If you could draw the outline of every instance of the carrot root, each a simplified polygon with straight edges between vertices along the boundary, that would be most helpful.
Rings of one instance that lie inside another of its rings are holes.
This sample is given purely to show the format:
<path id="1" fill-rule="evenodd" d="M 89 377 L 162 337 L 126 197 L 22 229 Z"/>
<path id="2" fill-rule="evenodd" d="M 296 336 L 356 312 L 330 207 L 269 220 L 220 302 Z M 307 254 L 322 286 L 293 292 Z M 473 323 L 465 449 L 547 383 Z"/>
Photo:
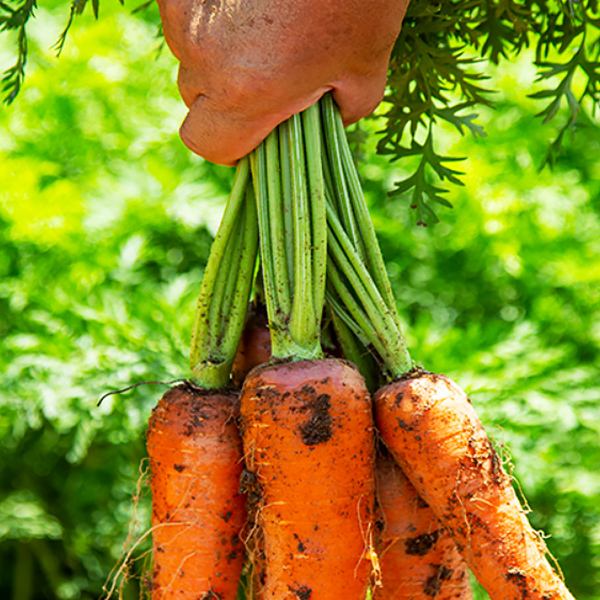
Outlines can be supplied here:
<path id="1" fill-rule="evenodd" d="M 377 457 L 376 470 L 376 488 L 378 508 L 380 515 L 378 520 L 380 531 L 378 545 L 382 576 L 381 585 L 374 588 L 373 596 L 376 600 L 471 600 L 472 596 L 467 566 L 452 540 L 429 506 L 419 495 L 391 455 L 383 447 Z"/>
<path id="2" fill-rule="evenodd" d="M 337 600 L 342 596 L 350 600 L 364 600 L 370 576 L 369 537 L 372 533 L 374 494 L 374 440 L 371 404 L 363 379 L 355 368 L 345 361 L 327 359 L 259 366 L 249 373 L 244 384 L 241 409 L 243 435 L 247 466 L 256 476 L 261 495 L 255 518 L 264 538 L 264 586 L 258 591 L 261 598 L 284 600 Z"/>
<path id="3" fill-rule="evenodd" d="M 452 537 L 474 574 L 493 600 L 573 600 L 572 596 L 545 556 L 547 550 L 540 536 L 529 524 L 501 462 L 465 393 L 454 382 L 441 375 L 422 373 L 396 381 L 378 391 L 374 398 L 376 421 L 383 440 L 423 499 L 429 504 Z"/>
<path id="4" fill-rule="evenodd" d="M 240 534 L 246 518 L 244 497 L 238 492 L 243 457 L 241 440 L 233 419 L 239 403 L 237 393 L 199 391 L 184 385 L 173 388 L 165 394 L 153 411 L 147 433 L 147 443 L 151 472 L 153 545 L 152 600 L 191 600 L 206 599 L 233 600 L 236 596 L 244 555 Z"/>

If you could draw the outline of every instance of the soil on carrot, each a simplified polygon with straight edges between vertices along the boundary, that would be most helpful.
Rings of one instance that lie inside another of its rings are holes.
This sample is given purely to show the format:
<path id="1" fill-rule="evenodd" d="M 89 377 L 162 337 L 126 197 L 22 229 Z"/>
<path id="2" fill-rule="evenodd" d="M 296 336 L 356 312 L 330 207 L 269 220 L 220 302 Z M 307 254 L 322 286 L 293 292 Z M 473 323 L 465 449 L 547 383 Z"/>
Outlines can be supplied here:
<path id="1" fill-rule="evenodd" d="M 294 534 L 294 538 L 298 540 L 298 543 L 297 550 L 302 553 L 306 551 L 306 545 L 302 542 L 297 534 Z"/>
<path id="2" fill-rule="evenodd" d="M 305 408 L 310 414 L 307 420 L 298 427 L 304 444 L 311 446 L 321 443 L 327 442 L 333 436 L 332 427 L 332 418 L 330 413 L 331 403 L 329 394 L 322 394 L 318 395 L 313 387 L 306 385 L 296 395 L 305 401 Z"/>
<path id="3" fill-rule="evenodd" d="M 190 382 L 186 382 L 172 388 L 165 395 L 176 397 L 180 395 L 188 396 L 189 399 L 186 403 L 186 411 L 190 417 L 185 421 L 182 432 L 184 436 L 191 437 L 204 428 L 205 424 L 210 423 L 216 414 L 211 407 L 206 406 L 202 403 L 202 399 L 207 396 L 217 393 L 222 393 L 226 395 L 235 388 L 224 388 L 216 392 L 213 390 L 206 390 L 198 388 Z M 231 419 L 235 417 L 238 408 L 237 403 L 232 406 Z M 184 469 L 180 464 L 174 467 L 180 472 Z"/>
<path id="4" fill-rule="evenodd" d="M 442 582 L 450 580 L 454 571 L 443 566 L 439 566 L 436 571 L 435 575 L 431 576 L 426 582 L 424 586 L 424 592 L 425 594 L 434 598 L 439 594 L 442 586 Z M 461 578 L 465 576 L 463 572 Z"/>
<path id="5" fill-rule="evenodd" d="M 415 366 L 409 371 L 403 374 L 393 381 L 403 381 L 405 380 L 416 379 L 420 377 L 425 374 L 430 374 L 430 372 L 425 369 L 421 366 Z"/>
<path id="6" fill-rule="evenodd" d="M 246 503 L 249 508 L 256 508 L 260 502 L 262 495 L 261 488 L 256 474 L 248 469 L 244 469 L 240 477 L 240 483 L 239 492 L 246 495 L 247 498 Z"/>
<path id="7" fill-rule="evenodd" d="M 440 531 L 439 529 L 433 532 L 425 534 L 406 540 L 406 554 L 413 555 L 423 556 L 431 550 L 440 536 Z"/>

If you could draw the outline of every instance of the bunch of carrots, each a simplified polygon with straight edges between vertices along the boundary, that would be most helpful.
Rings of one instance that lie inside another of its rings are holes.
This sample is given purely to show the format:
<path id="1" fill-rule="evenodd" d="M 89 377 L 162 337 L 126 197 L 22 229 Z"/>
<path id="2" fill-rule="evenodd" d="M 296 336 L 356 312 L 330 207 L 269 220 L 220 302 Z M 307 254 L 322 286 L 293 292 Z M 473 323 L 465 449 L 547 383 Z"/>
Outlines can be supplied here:
<path id="1" fill-rule="evenodd" d="M 233 600 L 237 598 L 280 600 L 364 600 L 369 593 L 376 600 L 470 600 L 469 569 L 494 600 L 551 600 L 573 598 L 547 559 L 545 543 L 529 524 L 501 462 L 464 391 L 446 377 L 415 368 L 406 349 L 391 288 L 338 111 L 329 94 L 312 107 L 283 123 L 237 167 L 233 188 L 203 278 L 192 337 L 191 362 L 193 381 L 169 390 L 154 409 L 146 436 L 151 469 L 153 553 L 152 600 Z"/>

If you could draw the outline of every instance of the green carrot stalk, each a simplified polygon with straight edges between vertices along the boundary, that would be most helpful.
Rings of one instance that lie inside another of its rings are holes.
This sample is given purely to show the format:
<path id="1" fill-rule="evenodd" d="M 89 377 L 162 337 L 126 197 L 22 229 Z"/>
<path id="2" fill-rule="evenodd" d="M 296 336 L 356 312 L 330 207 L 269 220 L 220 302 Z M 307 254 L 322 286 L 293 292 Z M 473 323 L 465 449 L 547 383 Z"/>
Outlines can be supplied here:
<path id="1" fill-rule="evenodd" d="M 396 307 L 381 252 L 354 162 L 344 129 L 342 119 L 330 94 L 323 98 L 323 109 L 327 119 L 327 128 L 326 135 L 337 140 L 339 165 L 343 173 L 340 177 L 344 180 L 348 195 L 351 208 L 346 210 L 347 218 L 353 220 L 350 227 L 343 219 L 346 231 L 350 230 L 353 236 L 358 236 L 360 243 L 357 247 L 354 237 L 350 236 L 356 247 L 364 248 L 364 252 L 360 254 L 364 259 L 373 278 L 389 309 L 396 313 Z"/>
<path id="2" fill-rule="evenodd" d="M 294 115 L 274 132 L 251 154 L 250 161 L 259 217 L 261 259 L 266 302 L 272 341 L 272 354 L 274 358 L 309 359 L 322 357 L 320 342 L 320 331 L 325 291 L 327 255 L 327 229 L 324 181 L 321 154 L 319 106 L 313 106 L 300 115 Z"/>
<path id="3" fill-rule="evenodd" d="M 311 249 L 313 266 L 312 278 L 315 310 L 321 313 L 324 302 L 326 272 L 322 267 L 327 261 L 327 226 L 325 196 L 325 184 L 323 168 L 320 110 L 316 105 L 305 111 L 301 115 L 304 128 L 310 204 L 311 208 L 312 230 L 312 238 L 313 244 Z"/>
<path id="4" fill-rule="evenodd" d="M 297 114 L 290 118 L 290 153 L 292 177 L 292 185 L 294 201 L 294 257 L 295 287 L 293 297 L 293 303 L 290 318 L 290 333 L 300 346 L 310 345 L 311 328 L 316 308 L 314 304 L 312 267 L 311 260 L 311 217 L 308 194 L 304 143 L 301 116 Z"/>
<path id="5" fill-rule="evenodd" d="M 284 121 L 279 127 L 279 138 L 281 185 L 282 201 L 284 224 L 285 231 L 289 232 L 293 231 L 294 213 L 294 202 L 292 186 L 291 161 L 289 160 L 290 150 L 290 126 L 288 121 Z M 294 289 L 295 284 L 294 277 L 294 268 L 293 264 L 294 254 L 294 246 L 292 236 L 287 236 L 285 240 L 285 247 L 288 269 L 288 275 L 290 279 L 290 288 Z"/>
<path id="6" fill-rule="evenodd" d="M 381 368 L 373 353 L 368 350 L 367 346 L 368 342 L 360 339 L 360 333 L 356 333 L 352 325 L 348 323 L 341 315 L 332 308 L 332 304 L 338 305 L 338 311 L 344 312 L 339 304 L 339 300 L 335 296 L 334 291 L 330 289 L 325 293 L 328 300 L 329 312 L 337 340 L 343 352 L 344 358 L 355 364 L 365 379 L 368 390 L 373 394 L 380 386 L 380 378 Z"/>
<path id="7" fill-rule="evenodd" d="M 354 247 L 358 249 L 362 260 L 364 255 L 358 229 L 343 163 L 343 146 L 346 141 L 345 135 L 339 136 L 336 126 L 336 120 L 339 115 L 331 96 L 327 94 L 321 101 L 323 113 L 324 125 L 323 136 L 325 140 L 327 169 L 331 182 L 331 188 L 334 194 L 331 198 L 349 239 Z"/>
<path id="8" fill-rule="evenodd" d="M 192 332 L 190 358 L 192 375 L 200 386 L 209 389 L 216 389 L 226 386 L 229 382 L 231 368 L 241 336 L 255 272 L 258 243 L 257 216 L 253 190 L 249 185 L 250 172 L 248 159 L 242 159 L 237 168 L 231 193 L 212 247 L 202 282 Z"/>
<path id="9" fill-rule="evenodd" d="M 392 377 L 396 377 L 410 370 L 412 363 L 402 335 L 399 318 L 384 263 L 343 127 L 341 118 L 331 96 L 327 95 L 321 102 L 324 119 L 324 138 L 326 142 L 327 158 L 326 174 L 328 239 L 328 287 L 333 291 L 327 297 L 333 311 L 358 339 L 367 339 L 366 344 L 374 349 L 383 361 Z M 348 347 L 352 353 L 352 344 L 347 343 Z"/>
<path id="10" fill-rule="evenodd" d="M 289 277 L 287 252 L 286 248 L 284 207 L 281 201 L 281 186 L 278 130 L 276 129 L 268 137 L 265 143 L 267 188 L 267 194 L 269 206 L 269 221 L 268 226 L 270 230 L 270 256 L 272 263 L 272 273 L 281 310 L 287 314 L 290 310 L 291 303 L 290 290 L 287 284 Z"/>

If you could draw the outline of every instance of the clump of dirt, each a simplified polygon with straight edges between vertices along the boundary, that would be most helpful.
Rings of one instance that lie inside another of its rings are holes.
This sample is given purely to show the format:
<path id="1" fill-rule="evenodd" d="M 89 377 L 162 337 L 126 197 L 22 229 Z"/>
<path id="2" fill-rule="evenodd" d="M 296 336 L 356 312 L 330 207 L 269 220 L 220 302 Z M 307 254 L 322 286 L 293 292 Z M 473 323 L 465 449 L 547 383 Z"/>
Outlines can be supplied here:
<path id="1" fill-rule="evenodd" d="M 443 566 L 437 566 L 435 574 L 429 578 L 425 584 L 424 589 L 424 593 L 429 596 L 434 598 L 440 593 L 442 581 L 446 581 L 450 579 L 454 571 Z"/>
<path id="2" fill-rule="evenodd" d="M 309 417 L 299 428 L 303 443 L 310 446 L 326 442 L 332 437 L 332 418 L 330 413 L 331 403 L 329 394 L 321 394 L 308 401 L 307 408 L 310 413 Z M 312 392 L 315 393 L 313 388 Z"/>
<path id="3" fill-rule="evenodd" d="M 413 555 L 423 556 L 430 551 L 438 539 L 440 534 L 440 529 L 428 534 L 423 534 L 413 538 L 406 539 L 406 554 Z"/>

